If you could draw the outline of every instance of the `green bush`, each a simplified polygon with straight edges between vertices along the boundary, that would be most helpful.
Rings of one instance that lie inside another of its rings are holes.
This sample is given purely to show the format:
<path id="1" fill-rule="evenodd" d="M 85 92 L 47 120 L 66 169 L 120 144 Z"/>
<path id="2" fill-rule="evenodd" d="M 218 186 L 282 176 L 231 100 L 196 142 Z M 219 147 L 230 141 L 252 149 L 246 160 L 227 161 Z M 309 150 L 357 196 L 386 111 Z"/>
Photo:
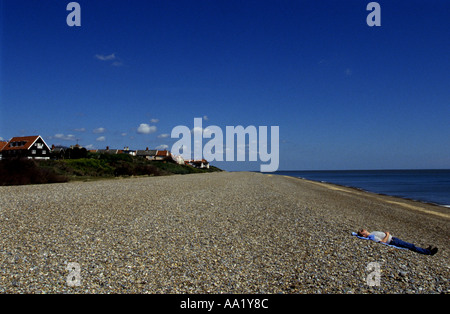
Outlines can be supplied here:
<path id="1" fill-rule="evenodd" d="M 203 172 L 202 170 L 194 168 L 190 166 L 185 165 L 181 165 L 173 163 L 157 161 L 155 161 L 151 163 L 156 167 L 162 170 L 175 174 L 185 174 Z"/>
<path id="2" fill-rule="evenodd" d="M 98 159 L 90 159 L 84 158 L 86 159 L 79 159 L 63 160 L 62 162 L 66 164 L 75 176 L 91 176 L 95 177 L 100 176 L 114 176 L 114 168 L 110 165 L 104 160 Z"/>
<path id="3" fill-rule="evenodd" d="M 54 183 L 67 182 L 68 178 L 62 175 L 58 175 L 53 169 L 45 168 L 41 168 L 38 163 L 33 160 L 23 159 L 14 159 L 10 160 L 0 160 L 0 185 L 20 185 L 33 184 Z"/>
<path id="4" fill-rule="evenodd" d="M 0 185 L 36 184 L 43 183 L 66 182 L 70 178 L 100 178 L 118 176 L 139 176 L 143 175 L 156 176 L 175 174 L 204 173 L 204 172 L 221 171 L 220 169 L 213 167 L 209 169 L 198 169 L 190 166 L 177 164 L 167 161 L 149 161 L 145 159 L 131 156 L 126 154 L 95 154 L 89 153 L 89 158 L 57 160 L 44 160 L 38 161 L 22 159 L 0 161 Z"/>
<path id="5" fill-rule="evenodd" d="M 122 161 L 129 162 L 133 162 L 133 158 L 131 155 L 125 154 L 98 154 L 99 156 L 97 157 L 101 160 L 103 160 L 109 163 L 116 163 Z"/>

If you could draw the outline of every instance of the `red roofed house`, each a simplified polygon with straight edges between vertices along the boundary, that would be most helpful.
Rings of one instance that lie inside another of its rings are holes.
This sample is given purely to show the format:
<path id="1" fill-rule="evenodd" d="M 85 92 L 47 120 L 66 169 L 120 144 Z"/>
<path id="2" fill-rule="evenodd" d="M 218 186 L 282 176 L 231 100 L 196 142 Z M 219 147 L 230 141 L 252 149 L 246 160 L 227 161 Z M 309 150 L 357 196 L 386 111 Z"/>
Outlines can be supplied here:
<path id="1" fill-rule="evenodd" d="M 9 143 L 5 141 L 0 141 L 0 161 L 2 158 L 2 151 L 4 147 Z"/>
<path id="2" fill-rule="evenodd" d="M 186 160 L 185 163 L 187 165 L 189 165 L 193 167 L 201 169 L 205 168 L 209 169 L 210 166 L 208 161 L 204 159 L 200 160 Z"/>
<path id="3" fill-rule="evenodd" d="M 40 159 L 50 159 L 50 149 L 41 136 L 28 136 L 24 137 L 15 137 L 10 140 L 4 147 L 1 151 L 3 159 L 10 158 L 17 158 Z"/>
<path id="4" fill-rule="evenodd" d="M 159 161 L 168 159 L 171 156 L 170 151 L 164 150 L 157 150 L 154 160 L 159 160 Z"/>

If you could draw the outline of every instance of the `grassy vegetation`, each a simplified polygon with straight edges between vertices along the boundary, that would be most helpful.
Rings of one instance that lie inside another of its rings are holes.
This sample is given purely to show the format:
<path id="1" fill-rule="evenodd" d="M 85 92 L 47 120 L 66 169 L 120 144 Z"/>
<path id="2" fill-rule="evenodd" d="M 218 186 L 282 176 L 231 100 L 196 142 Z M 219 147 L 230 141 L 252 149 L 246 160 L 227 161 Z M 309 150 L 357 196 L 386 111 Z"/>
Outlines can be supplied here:
<path id="1" fill-rule="evenodd" d="M 0 185 L 23 185 L 32 184 L 55 183 L 66 182 L 69 180 L 66 176 L 58 174 L 51 169 L 47 168 L 41 168 L 34 160 L 24 160 L 17 159 L 13 160 L 4 160 L 0 161 Z"/>
<path id="2" fill-rule="evenodd" d="M 59 160 L 4 160 L 0 161 L 0 185 L 17 185 L 66 182 L 72 180 L 84 180 L 119 177 L 142 176 L 160 176 L 176 174 L 203 173 L 207 172 L 222 171 L 212 166 L 208 169 L 198 169 L 185 165 L 180 165 L 167 161 L 149 161 L 142 158 L 134 157 L 124 154 L 112 155 L 114 154 L 89 154 L 88 158 Z"/>

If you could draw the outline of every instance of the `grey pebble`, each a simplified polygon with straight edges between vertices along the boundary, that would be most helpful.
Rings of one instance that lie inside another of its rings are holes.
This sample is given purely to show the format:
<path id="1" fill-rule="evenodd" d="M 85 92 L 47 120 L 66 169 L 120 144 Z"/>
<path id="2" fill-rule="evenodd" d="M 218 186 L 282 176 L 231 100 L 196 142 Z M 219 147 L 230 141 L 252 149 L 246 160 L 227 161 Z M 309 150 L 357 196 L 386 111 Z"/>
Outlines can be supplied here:
<path id="1" fill-rule="evenodd" d="M 354 293 L 446 293 L 450 292 L 449 271 L 449 220 L 420 213 L 386 202 L 387 198 L 359 191 L 337 190 L 303 180 L 273 175 L 240 172 L 232 173 L 218 173 L 106 180 L 46 185 L 0 187 L 0 293 Z M 431 257 L 404 250 L 397 250 L 351 236 L 351 232 L 361 228 L 389 231 L 405 240 L 422 240 L 421 246 L 432 244 L 439 247 L 439 253 Z M 379 286 L 369 286 L 366 280 L 371 272 L 366 269 L 370 261 L 379 263 L 381 272 Z M 69 262 L 80 265 L 80 286 L 68 286 Z"/>

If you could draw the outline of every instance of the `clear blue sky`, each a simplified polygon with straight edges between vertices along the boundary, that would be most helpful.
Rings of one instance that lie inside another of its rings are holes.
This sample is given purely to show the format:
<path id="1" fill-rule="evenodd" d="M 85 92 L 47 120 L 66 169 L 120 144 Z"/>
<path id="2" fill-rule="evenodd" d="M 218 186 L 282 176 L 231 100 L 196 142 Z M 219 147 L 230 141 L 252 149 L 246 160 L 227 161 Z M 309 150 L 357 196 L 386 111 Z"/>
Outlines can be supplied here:
<path id="1" fill-rule="evenodd" d="M 77 1 L 81 7 L 81 27 L 69 27 L 66 23 L 68 0 L 0 0 L 1 49 L 0 54 L 0 137 L 4 139 L 22 135 L 42 135 L 48 144 L 74 145 L 77 138 L 82 146 L 96 148 L 142 148 L 171 147 L 175 140 L 167 136 L 177 124 L 193 128 L 194 117 L 204 117 L 203 126 L 273 126 L 280 126 L 280 170 L 450 168 L 450 0 L 377 1 L 381 7 L 381 27 L 369 27 L 366 23 L 368 0 L 323 1 L 175 0 L 144 1 L 102 0 Z M 226 170 L 258 170 L 260 162 L 230 163 L 217 164 Z"/>

